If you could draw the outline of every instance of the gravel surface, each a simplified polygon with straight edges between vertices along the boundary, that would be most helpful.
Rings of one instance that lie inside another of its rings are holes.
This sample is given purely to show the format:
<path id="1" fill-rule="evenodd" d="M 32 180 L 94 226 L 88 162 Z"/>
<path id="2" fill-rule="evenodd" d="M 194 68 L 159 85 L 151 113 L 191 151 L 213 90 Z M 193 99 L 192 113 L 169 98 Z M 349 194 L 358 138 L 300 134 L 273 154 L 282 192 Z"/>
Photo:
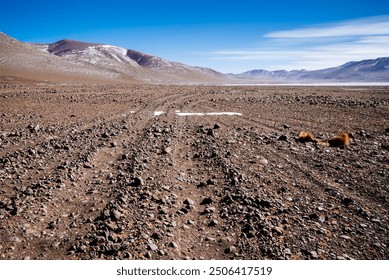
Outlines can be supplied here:
<path id="1" fill-rule="evenodd" d="M 0 91 L 0 259 L 388 259 L 389 177 L 389 87 L 213 87 L 191 86 L 38 85 L 1 82 Z M 301 131 L 309 131 L 322 140 L 346 131 L 351 135 L 350 145 L 345 147 L 324 147 L 316 143 L 299 143 L 298 136 Z M 206 114 L 224 112 L 231 114 Z"/>

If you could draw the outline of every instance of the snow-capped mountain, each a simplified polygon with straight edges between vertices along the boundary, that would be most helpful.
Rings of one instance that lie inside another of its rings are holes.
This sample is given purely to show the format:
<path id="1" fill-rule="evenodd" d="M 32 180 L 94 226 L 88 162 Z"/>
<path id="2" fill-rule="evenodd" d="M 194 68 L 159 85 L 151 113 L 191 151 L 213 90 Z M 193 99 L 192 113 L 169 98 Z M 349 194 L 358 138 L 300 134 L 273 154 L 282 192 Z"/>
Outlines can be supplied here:
<path id="1" fill-rule="evenodd" d="M 193 67 L 177 62 L 172 62 L 162 58 L 137 51 L 115 46 L 102 44 L 88 43 L 71 40 L 62 40 L 55 43 L 47 45 L 47 50 L 48 52 L 57 56 L 69 58 L 75 60 L 87 62 L 101 67 L 118 68 L 118 64 L 127 65 L 140 69 L 142 68 L 164 73 L 168 74 L 187 75 L 185 76 L 196 75 L 211 74 L 217 76 L 222 76 L 222 74 L 215 71 L 211 73 L 206 73 L 203 68 Z"/>
<path id="2" fill-rule="evenodd" d="M 261 69 L 248 71 L 240 74 L 232 75 L 235 77 L 241 79 L 251 80 L 287 82 L 321 82 L 325 81 L 342 82 L 389 82 L 389 57 L 381 57 L 383 58 L 372 59 L 353 62 L 349 62 L 337 67 L 311 71 L 305 70 L 299 70 L 287 71 L 285 70 L 269 71 Z"/>
<path id="3" fill-rule="evenodd" d="M 57 56 L 71 58 L 88 62 L 92 64 L 98 65 L 105 64 L 110 64 L 110 61 L 120 62 L 134 66 L 140 66 L 127 55 L 127 49 L 115 46 L 81 42 L 72 40 L 62 40 L 52 44 L 45 45 L 48 52 Z"/>
<path id="4" fill-rule="evenodd" d="M 159 57 L 150 55 L 140 52 L 106 44 L 89 43 L 71 40 L 63 40 L 50 44 L 33 44 L 20 42 L 0 32 L 0 59 L 7 61 L 8 67 L 2 67 L 10 70 L 16 68 L 20 70 L 28 70 L 33 72 L 35 76 L 40 72 L 52 75 L 60 75 L 66 77 L 67 74 L 72 75 L 79 73 L 80 78 L 86 75 L 92 78 L 101 79 L 129 81 L 136 80 L 134 81 L 153 83 L 205 83 L 222 81 L 227 78 L 223 74 L 207 68 L 193 67 L 180 63 L 169 61 Z M 22 57 L 28 57 L 28 59 L 19 59 Z M 38 69 L 35 73 L 34 68 Z M 28 65 L 24 64 L 28 61 Z"/>
<path id="5" fill-rule="evenodd" d="M 83 61 L 62 58 L 52 54 L 47 51 L 47 45 L 33 45 L 21 42 L 0 32 L 0 75 L 9 76 L 13 76 L 37 80 L 50 81 L 92 81 L 121 79 L 121 74 L 109 70 L 96 67 Z"/>

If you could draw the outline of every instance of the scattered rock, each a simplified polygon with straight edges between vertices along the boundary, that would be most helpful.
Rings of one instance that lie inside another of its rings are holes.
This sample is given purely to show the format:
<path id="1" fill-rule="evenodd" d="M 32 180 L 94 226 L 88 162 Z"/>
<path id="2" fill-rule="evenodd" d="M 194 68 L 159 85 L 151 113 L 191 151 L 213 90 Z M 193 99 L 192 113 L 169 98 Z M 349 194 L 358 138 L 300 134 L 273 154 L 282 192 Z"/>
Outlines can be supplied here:
<path id="1" fill-rule="evenodd" d="M 237 248 L 235 246 L 231 246 L 227 248 L 226 248 L 224 252 L 227 254 L 233 254 L 237 252 Z"/>
<path id="2" fill-rule="evenodd" d="M 354 202 L 353 199 L 349 198 L 345 197 L 347 198 L 343 198 L 342 200 L 342 204 L 346 205 L 347 206 L 348 206 Z"/>
<path id="3" fill-rule="evenodd" d="M 86 163 L 82 166 L 85 168 L 89 169 L 93 169 L 93 166 L 91 164 L 87 163 Z"/>
<path id="4" fill-rule="evenodd" d="M 203 215 L 210 214 L 215 212 L 216 210 L 216 208 L 214 207 L 207 207 L 203 210 L 204 211 L 200 213 Z"/>
<path id="5" fill-rule="evenodd" d="M 154 251 L 158 250 L 158 246 L 153 243 L 154 242 L 149 242 L 148 245 L 149 250 Z"/>
<path id="6" fill-rule="evenodd" d="M 19 84 L 8 81 L 4 78 L 0 83 L 0 98 L 6 101 L 5 111 L 0 113 L 0 138 L 2 155 L 0 159 L 0 238 L 4 239 L 0 246 L 0 259 L 197 259 L 201 258 L 262 259 L 387 259 L 387 189 L 385 185 L 388 173 L 386 163 L 389 128 L 382 127 L 382 114 L 388 105 L 388 96 L 383 88 L 345 89 L 339 87 L 335 90 L 323 87 L 285 88 L 194 87 L 144 86 L 117 87 L 113 85 L 76 86 Z M 152 118 L 153 107 L 178 108 L 202 108 L 196 105 L 214 106 L 215 111 L 231 108 L 244 108 L 246 117 L 221 116 L 176 118 L 174 114 L 165 114 L 163 118 Z M 353 142 L 345 149 L 335 149 L 308 142 L 303 144 L 289 140 L 298 139 L 299 129 L 310 132 L 320 139 L 327 139 L 346 128 Z M 319 130 L 315 110 L 342 112 Z M 304 118 L 290 118 L 296 115 L 295 108 L 303 108 Z M 23 105 L 35 99 L 34 110 L 26 110 Z M 177 98 L 180 92 L 191 92 Z"/>
<path id="7" fill-rule="evenodd" d="M 311 220 L 318 220 L 319 219 L 319 215 L 317 213 L 313 213 L 308 215 Z"/>
<path id="8" fill-rule="evenodd" d="M 16 236 L 12 236 L 7 238 L 7 242 L 19 243 L 22 241 Z"/>
<path id="9" fill-rule="evenodd" d="M 121 220 L 119 219 L 123 216 L 122 215 L 119 211 L 115 210 L 112 210 L 111 213 L 111 217 L 116 221 Z"/>
<path id="10" fill-rule="evenodd" d="M 29 129 L 31 133 L 35 133 L 39 131 L 40 130 L 40 126 L 39 124 L 35 125 L 30 124 L 27 128 Z"/>
<path id="11" fill-rule="evenodd" d="M 172 148 L 171 147 L 168 147 L 164 148 L 163 152 L 164 150 L 164 154 L 171 154 L 172 150 Z"/>
<path id="12" fill-rule="evenodd" d="M 246 233 L 250 233 L 248 232 L 253 231 L 253 227 L 249 224 L 245 224 L 242 228 L 242 232 Z"/>
<path id="13" fill-rule="evenodd" d="M 283 229 L 280 227 L 274 227 L 273 230 L 276 234 L 280 236 L 281 235 L 283 235 Z"/>
<path id="14" fill-rule="evenodd" d="M 261 207 L 265 208 L 269 208 L 271 207 L 271 203 L 269 201 L 263 200 L 261 200 L 256 203 Z"/>
<path id="15" fill-rule="evenodd" d="M 133 180 L 132 186 L 137 187 L 143 186 L 144 185 L 144 181 L 143 181 L 142 177 L 135 177 Z"/>
<path id="16" fill-rule="evenodd" d="M 204 198 L 200 204 L 201 205 L 208 205 L 213 203 L 213 199 L 210 197 L 206 197 L 208 198 Z"/>
<path id="17" fill-rule="evenodd" d="M 311 258 L 316 259 L 318 258 L 318 256 L 316 251 L 310 251 L 309 254 L 311 257 Z"/>
<path id="18" fill-rule="evenodd" d="M 195 204 L 194 201 L 189 198 L 185 199 L 183 203 L 187 205 L 194 205 Z"/>
<path id="19" fill-rule="evenodd" d="M 208 179 L 206 183 L 208 185 L 216 185 L 216 181 L 213 179 Z"/>
<path id="20" fill-rule="evenodd" d="M 154 239 L 159 240 L 163 239 L 162 238 L 162 237 L 160 233 L 154 233 L 150 236 Z"/>

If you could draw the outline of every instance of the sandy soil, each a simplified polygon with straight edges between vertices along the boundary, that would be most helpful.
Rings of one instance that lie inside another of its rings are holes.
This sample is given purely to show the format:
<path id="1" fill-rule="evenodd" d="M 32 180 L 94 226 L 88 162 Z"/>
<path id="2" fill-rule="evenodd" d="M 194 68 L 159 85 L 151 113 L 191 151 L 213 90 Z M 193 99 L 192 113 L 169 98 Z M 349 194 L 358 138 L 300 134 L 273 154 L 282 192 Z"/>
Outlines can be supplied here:
<path id="1" fill-rule="evenodd" d="M 1 81 L 0 89 L 0 259 L 388 259 L 389 177 L 389 88 L 373 87 L 216 87 L 184 86 L 38 85 Z M 300 131 L 310 131 L 318 138 L 326 138 L 345 131 L 351 134 L 351 143 L 348 147 L 330 148 L 313 143 L 301 143 L 296 139 Z M 186 113 L 235 112 L 243 115 L 178 116 L 177 110 Z M 156 111 L 165 112 L 154 117 Z"/>

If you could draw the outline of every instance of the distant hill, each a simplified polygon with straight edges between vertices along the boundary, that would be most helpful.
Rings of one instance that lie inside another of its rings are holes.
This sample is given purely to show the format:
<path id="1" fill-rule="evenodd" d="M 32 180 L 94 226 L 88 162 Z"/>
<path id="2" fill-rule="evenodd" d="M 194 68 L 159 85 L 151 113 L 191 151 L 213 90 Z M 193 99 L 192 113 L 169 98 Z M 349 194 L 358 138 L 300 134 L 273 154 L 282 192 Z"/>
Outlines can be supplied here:
<path id="1" fill-rule="evenodd" d="M 287 71 L 285 70 L 269 71 L 261 69 L 248 71 L 240 74 L 231 75 L 232 77 L 240 79 L 247 80 L 274 82 L 355 82 L 389 82 L 389 57 L 381 57 L 381 58 L 349 62 L 337 67 L 311 71 L 305 70 L 299 70 Z"/>
<path id="2" fill-rule="evenodd" d="M 71 40 L 63 40 L 50 44 L 36 44 L 20 42 L 0 32 L 0 75 L 9 75 L 40 80 L 59 81 L 69 80 L 86 81 L 117 82 L 176 83 L 213 83 L 222 82 L 227 79 L 225 75 L 208 68 L 189 66 L 181 63 L 169 61 L 159 57 L 132 50 L 110 45 L 94 43 L 89 43 Z"/>

